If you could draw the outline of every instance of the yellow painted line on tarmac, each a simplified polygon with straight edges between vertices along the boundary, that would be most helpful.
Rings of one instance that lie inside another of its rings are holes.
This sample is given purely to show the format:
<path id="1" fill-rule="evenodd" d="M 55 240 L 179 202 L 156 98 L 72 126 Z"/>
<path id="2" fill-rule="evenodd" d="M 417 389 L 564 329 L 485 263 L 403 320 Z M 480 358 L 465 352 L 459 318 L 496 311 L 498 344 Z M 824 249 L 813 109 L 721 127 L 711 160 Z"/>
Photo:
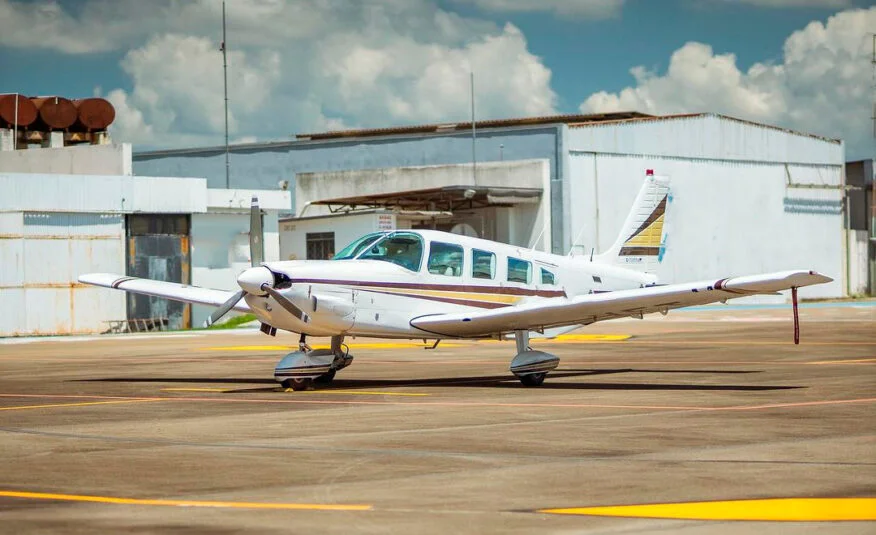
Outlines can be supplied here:
<path id="1" fill-rule="evenodd" d="M 544 509 L 537 512 L 553 514 L 694 520 L 745 521 L 786 521 L 790 522 L 853 521 L 876 521 L 876 498 L 780 498 L 770 499 L 676 503 L 554 509 Z"/>
<path id="2" fill-rule="evenodd" d="M 162 401 L 162 399 L 128 399 L 124 400 L 102 401 L 55 404 L 47 404 L 23 406 L 0 407 L 0 411 L 25 410 L 32 409 L 61 408 L 87 406 L 126 403 L 132 403 L 154 401 Z"/>
<path id="3" fill-rule="evenodd" d="M 358 391 L 336 390 L 306 390 L 299 393 L 320 394 L 330 394 L 353 395 L 371 395 L 392 396 L 415 397 L 427 397 L 431 395 L 426 393 L 413 393 L 393 392 L 371 391 Z M 294 391 L 290 388 L 283 390 L 286 392 L 292 392 Z"/>
<path id="4" fill-rule="evenodd" d="M 0 491 L 0 497 L 48 500 L 101 503 L 131 505 L 226 508 L 298 510 L 343 511 L 367 511 L 372 509 L 372 505 L 356 504 L 318 504 L 296 503 L 250 502 L 205 501 L 187 500 L 149 499 L 126 498 L 102 496 L 62 494 L 10 491 Z"/>
<path id="5" fill-rule="evenodd" d="M 297 346 L 263 345 L 247 345 L 243 346 L 223 346 L 211 347 L 193 348 L 193 350 L 200 351 L 283 351 L 297 349 Z"/>
<path id="6" fill-rule="evenodd" d="M 227 389 L 213 388 L 164 388 L 160 391 L 174 392 L 172 391 L 189 392 L 218 392 L 222 393 L 227 391 Z"/>
<path id="7" fill-rule="evenodd" d="M 639 339 L 635 340 L 631 340 L 627 343 L 634 344 L 657 345 L 735 345 L 758 346 L 794 346 L 793 341 L 789 340 L 785 341 L 767 341 L 745 340 L 658 340 Z M 821 346 L 876 346 L 876 342 L 855 342 L 833 341 L 817 342 L 819 341 L 807 341 L 803 339 L 800 345 Z"/>
<path id="8" fill-rule="evenodd" d="M 863 359 L 853 359 L 831 360 L 809 362 L 805 364 L 816 365 L 846 364 L 865 364 L 876 363 L 876 358 L 867 358 Z"/>
<path id="9" fill-rule="evenodd" d="M 561 335 L 553 339 L 543 340 L 546 342 L 616 342 L 629 340 L 633 336 L 626 334 L 568 334 L 566 335 Z"/>

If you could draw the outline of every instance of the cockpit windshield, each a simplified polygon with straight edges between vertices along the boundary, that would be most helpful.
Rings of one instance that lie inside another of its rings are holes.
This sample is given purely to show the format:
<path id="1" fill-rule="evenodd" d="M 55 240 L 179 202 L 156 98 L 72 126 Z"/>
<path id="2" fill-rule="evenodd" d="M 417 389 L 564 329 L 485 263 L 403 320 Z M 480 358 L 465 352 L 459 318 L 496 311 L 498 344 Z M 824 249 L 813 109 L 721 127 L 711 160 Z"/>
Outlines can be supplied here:
<path id="1" fill-rule="evenodd" d="M 419 271 L 421 263 L 423 250 L 423 241 L 418 234 L 406 232 L 397 232 L 388 235 L 372 245 L 357 258 L 379 260 L 394 263 L 412 271 Z"/>
<path id="2" fill-rule="evenodd" d="M 334 256 L 332 260 L 340 260 L 353 259 L 369 246 L 385 235 L 383 232 L 374 233 L 368 234 L 354 241 Z"/>

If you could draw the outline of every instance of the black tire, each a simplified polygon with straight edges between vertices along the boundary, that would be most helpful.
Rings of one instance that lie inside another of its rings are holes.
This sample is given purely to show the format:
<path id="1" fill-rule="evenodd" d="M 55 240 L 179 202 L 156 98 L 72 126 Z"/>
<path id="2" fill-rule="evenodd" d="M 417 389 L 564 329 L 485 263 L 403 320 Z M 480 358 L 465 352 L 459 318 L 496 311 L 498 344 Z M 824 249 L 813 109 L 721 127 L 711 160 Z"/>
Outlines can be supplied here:
<path id="1" fill-rule="evenodd" d="M 307 390 L 311 388 L 313 384 L 313 378 L 292 378 L 284 380 L 281 384 L 285 388 L 290 388 L 295 391 L 302 391 Z"/>
<path id="2" fill-rule="evenodd" d="M 530 374 L 518 376 L 521 383 L 525 386 L 530 387 L 541 386 L 545 379 L 547 373 L 533 373 L 535 374 Z"/>
<path id="3" fill-rule="evenodd" d="M 335 377 L 337 370 L 330 370 L 330 371 L 322 375 L 315 378 L 314 382 L 320 384 L 327 384 L 332 382 Z"/>

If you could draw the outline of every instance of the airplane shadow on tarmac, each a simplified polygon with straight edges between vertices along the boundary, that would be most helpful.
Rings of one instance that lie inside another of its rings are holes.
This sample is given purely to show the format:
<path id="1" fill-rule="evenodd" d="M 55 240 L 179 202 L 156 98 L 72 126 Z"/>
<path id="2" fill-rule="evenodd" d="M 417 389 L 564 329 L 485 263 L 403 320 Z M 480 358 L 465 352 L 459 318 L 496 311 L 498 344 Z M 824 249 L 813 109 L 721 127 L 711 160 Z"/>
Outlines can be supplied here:
<path id="1" fill-rule="evenodd" d="M 622 369 L 578 370 L 565 370 L 549 373 L 546 382 L 537 389 L 558 390 L 618 390 L 641 391 L 764 391 L 805 388 L 803 386 L 767 385 L 648 383 L 605 383 L 560 381 L 556 379 L 625 373 L 691 373 L 715 375 L 760 373 L 758 371 L 742 370 L 660 370 L 626 368 Z M 317 390 L 407 387 L 525 388 L 512 374 L 489 376 L 472 376 L 437 378 L 389 379 L 336 379 L 329 385 L 318 385 Z M 246 388 L 226 390 L 222 393 L 275 392 L 280 386 L 271 378 L 172 378 L 118 377 L 108 378 L 77 380 L 83 382 L 109 382 L 195 384 L 228 384 L 277 385 L 272 387 Z"/>

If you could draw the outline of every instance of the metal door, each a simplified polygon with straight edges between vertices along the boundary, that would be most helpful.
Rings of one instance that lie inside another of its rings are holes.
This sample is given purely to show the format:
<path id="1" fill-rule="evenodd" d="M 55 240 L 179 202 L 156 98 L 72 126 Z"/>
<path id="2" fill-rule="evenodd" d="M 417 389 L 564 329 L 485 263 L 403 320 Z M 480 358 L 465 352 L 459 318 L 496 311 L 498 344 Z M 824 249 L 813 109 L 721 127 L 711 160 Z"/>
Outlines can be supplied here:
<path id="1" fill-rule="evenodd" d="M 127 274 L 132 276 L 179 283 L 190 284 L 190 242 L 189 235 L 190 223 L 189 216 L 184 214 L 136 214 L 127 217 Z M 127 303 L 128 320 L 166 320 L 166 328 L 177 329 L 191 328 L 191 308 L 188 304 L 151 296 L 128 294 Z"/>

